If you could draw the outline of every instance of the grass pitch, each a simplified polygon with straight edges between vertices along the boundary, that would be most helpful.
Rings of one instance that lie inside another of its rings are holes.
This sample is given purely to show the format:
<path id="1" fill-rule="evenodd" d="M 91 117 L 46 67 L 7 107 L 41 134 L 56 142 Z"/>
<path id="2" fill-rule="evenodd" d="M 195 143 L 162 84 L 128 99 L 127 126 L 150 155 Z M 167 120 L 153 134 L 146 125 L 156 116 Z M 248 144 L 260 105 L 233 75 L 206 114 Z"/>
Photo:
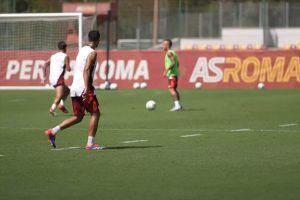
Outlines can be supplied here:
<path id="1" fill-rule="evenodd" d="M 0 102 L 0 199 L 57 199 L 117 199 L 143 200 L 190 199 L 256 199 L 269 200 L 300 199 L 300 122 L 299 118 L 300 108 L 300 94 L 298 90 L 267 90 L 263 91 L 249 90 L 180 90 L 185 111 L 179 112 L 168 112 L 173 105 L 167 90 L 124 90 L 122 91 L 97 91 L 102 113 L 96 142 L 109 148 L 101 151 L 87 151 L 83 150 L 87 137 L 88 114 L 83 122 L 60 133 L 57 139 L 57 148 L 62 150 L 52 150 L 44 134 L 44 130 L 57 124 L 69 116 L 59 113 L 59 117 L 51 117 L 47 112 L 53 98 L 53 91 L 1 91 Z M 146 111 L 145 104 L 148 99 L 156 100 L 157 106 L 156 111 Z M 71 110 L 69 99 L 66 106 Z"/>

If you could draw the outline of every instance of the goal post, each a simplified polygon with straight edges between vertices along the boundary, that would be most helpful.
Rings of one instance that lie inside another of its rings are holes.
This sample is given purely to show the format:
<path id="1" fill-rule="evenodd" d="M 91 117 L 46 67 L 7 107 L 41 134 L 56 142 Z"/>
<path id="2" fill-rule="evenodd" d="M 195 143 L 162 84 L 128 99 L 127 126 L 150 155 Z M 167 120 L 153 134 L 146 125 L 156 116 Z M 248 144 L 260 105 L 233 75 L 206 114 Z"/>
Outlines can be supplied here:
<path id="1" fill-rule="evenodd" d="M 57 49 L 58 42 L 65 41 L 68 46 L 67 52 L 69 55 L 71 60 L 73 60 L 79 50 L 88 39 L 88 32 L 92 29 L 96 29 L 96 16 L 91 16 L 87 17 L 82 15 L 82 13 L 34 13 L 30 14 L 0 14 L 0 89 L 15 88 L 46 88 L 39 82 L 42 75 L 41 68 L 43 64 Z"/>

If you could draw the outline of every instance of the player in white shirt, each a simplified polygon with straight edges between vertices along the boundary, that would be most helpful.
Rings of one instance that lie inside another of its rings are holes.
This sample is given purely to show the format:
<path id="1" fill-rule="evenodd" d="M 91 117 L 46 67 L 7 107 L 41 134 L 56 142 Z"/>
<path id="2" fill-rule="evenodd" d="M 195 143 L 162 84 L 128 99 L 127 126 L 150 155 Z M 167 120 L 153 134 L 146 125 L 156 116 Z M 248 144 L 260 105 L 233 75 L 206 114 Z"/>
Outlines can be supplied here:
<path id="1" fill-rule="evenodd" d="M 55 142 L 56 136 L 58 132 L 82 121 L 85 114 L 85 110 L 91 114 L 88 131 L 88 138 L 86 146 L 86 150 L 98 150 L 104 148 L 94 142 L 96 134 L 100 117 L 99 104 L 94 90 L 93 83 L 94 74 L 96 66 L 97 56 L 97 52 L 94 50 L 98 47 L 100 40 L 100 35 L 99 31 L 93 30 L 88 33 L 89 40 L 89 44 L 80 49 L 77 55 L 76 59 L 76 63 L 74 69 L 74 73 L 73 82 L 71 86 L 71 91 L 70 95 L 72 100 L 73 112 L 73 116 L 65 120 L 57 126 L 51 129 L 46 130 L 45 133 L 50 143 L 54 148 L 56 147 Z"/>
<path id="2" fill-rule="evenodd" d="M 68 113 L 68 110 L 64 107 L 64 102 L 68 96 L 70 91 L 64 80 L 64 75 L 66 70 L 69 71 L 71 70 L 69 63 L 69 58 L 67 54 L 66 55 L 67 48 L 67 44 L 63 41 L 62 41 L 58 43 L 58 47 L 59 51 L 51 56 L 45 63 L 44 68 L 44 78 L 42 79 L 42 83 L 45 83 L 46 72 L 46 68 L 50 66 L 49 81 L 50 85 L 54 87 L 55 89 L 55 98 L 49 110 L 49 112 L 52 116 L 56 116 L 57 114 L 55 110 L 57 106 L 62 112 L 67 113 Z"/>

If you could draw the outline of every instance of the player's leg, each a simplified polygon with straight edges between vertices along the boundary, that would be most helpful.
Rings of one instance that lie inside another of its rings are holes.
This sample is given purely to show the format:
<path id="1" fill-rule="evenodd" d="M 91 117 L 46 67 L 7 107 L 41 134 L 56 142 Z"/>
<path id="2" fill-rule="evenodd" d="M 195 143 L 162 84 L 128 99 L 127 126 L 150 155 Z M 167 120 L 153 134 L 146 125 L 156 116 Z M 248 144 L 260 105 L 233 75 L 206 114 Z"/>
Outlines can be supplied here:
<path id="1" fill-rule="evenodd" d="M 70 92 L 69 88 L 65 85 L 63 85 L 63 91 L 61 99 L 59 104 L 58 107 L 63 113 L 68 113 L 68 111 L 64 105 L 64 103 L 68 96 Z"/>
<path id="2" fill-rule="evenodd" d="M 169 91 L 174 102 L 176 101 L 180 101 L 180 95 L 178 91 L 176 90 L 178 89 L 173 88 L 169 88 Z"/>
<path id="3" fill-rule="evenodd" d="M 88 132 L 88 138 L 86 146 L 87 151 L 88 150 L 96 150 L 104 148 L 99 146 L 101 145 L 96 144 L 94 140 L 97 132 L 100 116 L 99 104 L 97 99 L 95 95 L 94 98 L 90 104 L 86 107 L 86 109 L 91 115 L 89 123 Z"/>
<path id="4" fill-rule="evenodd" d="M 55 116 L 58 114 L 55 111 L 56 108 L 60 102 L 61 99 L 63 95 L 63 86 L 61 85 L 57 85 L 59 86 L 55 86 L 55 97 L 53 101 L 53 103 L 50 108 L 49 111 L 51 115 Z"/>
<path id="5" fill-rule="evenodd" d="M 58 125 L 52 128 L 45 131 L 45 133 L 47 136 L 49 141 L 53 147 L 57 147 L 55 145 L 55 140 L 56 136 L 60 131 L 65 129 L 78 123 L 81 122 L 85 114 L 85 111 L 83 102 L 81 97 L 73 97 L 72 100 L 72 104 L 73 108 L 74 116 L 71 117 L 65 120 Z"/>
<path id="6" fill-rule="evenodd" d="M 177 77 L 171 77 L 169 80 L 169 91 L 174 102 L 174 107 L 169 111 L 177 111 L 182 109 L 182 107 L 180 103 L 180 95 L 178 91 L 177 92 L 177 88 L 178 82 Z"/>

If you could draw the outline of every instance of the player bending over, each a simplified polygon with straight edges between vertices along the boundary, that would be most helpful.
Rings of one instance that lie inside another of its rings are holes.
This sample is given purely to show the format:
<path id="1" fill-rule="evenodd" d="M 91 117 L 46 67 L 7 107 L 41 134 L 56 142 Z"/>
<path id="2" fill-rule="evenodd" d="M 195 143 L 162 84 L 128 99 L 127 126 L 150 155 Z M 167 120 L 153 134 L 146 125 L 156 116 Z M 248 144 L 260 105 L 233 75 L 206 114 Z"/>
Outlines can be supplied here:
<path id="1" fill-rule="evenodd" d="M 163 74 L 163 76 L 168 78 L 168 87 L 171 95 L 174 101 L 174 107 L 169 111 L 178 111 L 182 109 L 182 107 L 180 103 L 180 96 L 178 91 L 177 90 L 179 74 L 179 61 L 177 55 L 175 51 L 171 50 L 172 45 L 172 41 L 169 39 L 165 39 L 162 44 L 163 50 L 165 54 L 165 70 Z"/>
<path id="2" fill-rule="evenodd" d="M 68 86 L 65 85 L 64 78 L 65 70 L 70 71 L 71 69 L 69 63 L 69 58 L 67 54 L 66 55 L 67 48 L 67 44 L 63 41 L 62 41 L 58 43 L 58 47 L 59 51 L 51 56 L 45 63 L 44 68 L 44 78 L 42 79 L 42 83 L 45 83 L 46 72 L 46 68 L 50 66 L 49 81 L 50 85 L 54 87 L 55 89 L 55 98 L 52 105 L 49 110 L 49 111 L 52 116 L 56 116 L 57 114 L 55 110 L 57 106 L 62 112 L 67 113 L 68 113 L 67 109 L 64 106 L 64 102 L 68 96 L 70 91 L 68 87 Z"/>
<path id="3" fill-rule="evenodd" d="M 73 116 L 65 120 L 60 124 L 51 129 L 46 130 L 45 132 L 51 145 L 55 148 L 56 147 L 55 142 L 56 136 L 58 132 L 78 123 L 82 121 L 86 111 L 90 113 L 90 118 L 88 130 L 88 138 L 86 146 L 86 150 L 98 150 L 104 148 L 97 145 L 94 141 L 96 134 L 100 117 L 100 111 L 98 107 L 99 105 L 94 89 L 93 84 L 93 79 L 96 66 L 97 54 L 95 50 L 98 47 L 100 39 L 100 35 L 99 31 L 93 30 L 88 33 L 89 45 L 85 46 L 81 48 L 77 55 L 74 69 L 74 73 L 73 82 L 71 86 L 71 91 L 70 95 L 72 100 L 73 112 Z"/>

